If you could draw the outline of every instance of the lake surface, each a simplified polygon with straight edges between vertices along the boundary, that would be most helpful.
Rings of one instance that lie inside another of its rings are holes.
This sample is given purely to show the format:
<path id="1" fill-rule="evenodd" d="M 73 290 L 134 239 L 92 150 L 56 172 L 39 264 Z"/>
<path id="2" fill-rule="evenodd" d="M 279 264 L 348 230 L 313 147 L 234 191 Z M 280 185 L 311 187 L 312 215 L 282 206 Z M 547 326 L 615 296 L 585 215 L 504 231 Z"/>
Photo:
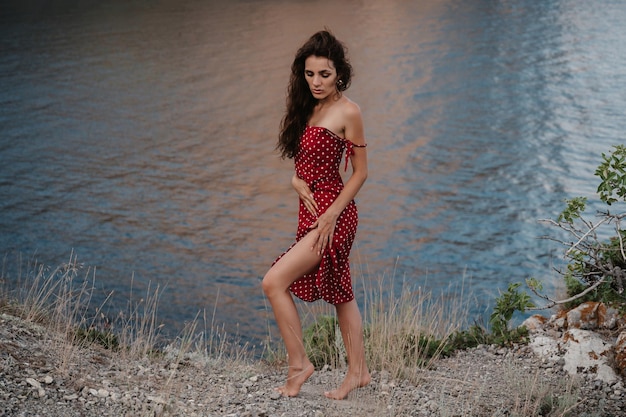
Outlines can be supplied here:
<path id="1" fill-rule="evenodd" d="M 54 268 L 75 253 L 79 262 L 96 270 L 96 301 L 113 291 L 109 314 L 147 287 L 164 287 L 158 312 L 167 334 L 175 334 L 200 311 L 251 341 L 263 340 L 272 317 L 258 284 L 275 258 L 292 243 L 296 231 L 297 197 L 289 185 L 294 163 L 281 160 L 274 151 L 291 61 L 297 48 L 314 32 L 327 26 L 347 44 L 356 75 L 347 95 L 361 106 L 366 124 L 370 176 L 358 197 L 360 225 L 352 256 L 355 286 L 361 303 L 363 286 L 386 277 L 388 287 L 406 284 L 434 291 L 453 291 L 462 283 L 475 299 L 472 315 L 481 316 L 502 288 L 531 276 L 553 283 L 559 279 L 551 268 L 562 260 L 562 248 L 539 237 L 556 232 L 537 221 L 559 215 L 565 198 L 584 196 L 594 199 L 598 180 L 593 175 L 603 153 L 624 141 L 626 100 L 626 3 L 606 0 L 490 1 L 201 1 L 0 1 L 0 250 L 5 278 L 18 279 L 21 259 L 36 259 Z"/>

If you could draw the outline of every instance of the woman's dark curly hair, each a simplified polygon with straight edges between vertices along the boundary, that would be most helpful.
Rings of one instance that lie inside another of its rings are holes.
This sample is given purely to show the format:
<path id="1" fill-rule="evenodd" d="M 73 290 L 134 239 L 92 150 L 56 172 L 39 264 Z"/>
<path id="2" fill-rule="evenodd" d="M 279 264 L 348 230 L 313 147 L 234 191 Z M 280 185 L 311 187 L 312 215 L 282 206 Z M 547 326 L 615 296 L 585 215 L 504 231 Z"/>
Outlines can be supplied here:
<path id="1" fill-rule="evenodd" d="M 305 78 L 305 61 L 309 56 L 325 57 L 332 61 L 337 72 L 337 90 L 341 92 L 346 90 L 350 84 L 352 76 L 352 68 L 346 57 L 346 47 L 327 30 L 323 30 L 314 34 L 297 52 L 291 67 L 291 74 L 287 92 L 286 111 L 281 123 L 277 148 L 280 152 L 282 158 L 293 158 L 297 153 L 301 134 L 304 130 L 318 100 L 313 97 Z"/>

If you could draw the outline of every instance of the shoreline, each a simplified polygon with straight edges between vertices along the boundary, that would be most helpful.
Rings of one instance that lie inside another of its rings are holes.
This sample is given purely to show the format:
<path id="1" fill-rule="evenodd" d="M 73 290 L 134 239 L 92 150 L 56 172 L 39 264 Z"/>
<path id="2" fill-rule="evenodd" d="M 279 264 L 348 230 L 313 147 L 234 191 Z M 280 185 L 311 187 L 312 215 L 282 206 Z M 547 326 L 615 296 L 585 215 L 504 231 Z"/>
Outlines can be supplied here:
<path id="1" fill-rule="evenodd" d="M 352 392 L 345 401 L 328 400 L 322 393 L 343 380 L 343 370 L 325 366 L 315 372 L 295 398 L 280 397 L 273 389 L 283 383 L 286 373 L 280 366 L 254 361 L 212 357 L 191 351 L 183 352 L 169 345 L 161 355 L 127 358 L 95 345 L 84 347 L 69 346 L 62 335 L 51 332 L 49 328 L 3 313 L 0 317 L 0 381 L 1 415 L 40 415 L 100 417 L 109 416 L 207 416 L 269 417 L 274 416 L 313 417 L 354 415 L 385 416 L 479 416 L 518 415 L 620 416 L 624 393 L 622 384 L 621 397 L 614 393 L 620 389 L 589 378 L 572 378 L 559 365 L 538 357 L 526 344 L 505 348 L 485 346 L 458 352 L 451 357 L 438 359 L 427 369 L 421 370 L 418 383 L 393 379 L 388 372 L 373 371 L 370 385 Z M 565 413 L 549 414 L 556 411 L 560 406 Z"/>

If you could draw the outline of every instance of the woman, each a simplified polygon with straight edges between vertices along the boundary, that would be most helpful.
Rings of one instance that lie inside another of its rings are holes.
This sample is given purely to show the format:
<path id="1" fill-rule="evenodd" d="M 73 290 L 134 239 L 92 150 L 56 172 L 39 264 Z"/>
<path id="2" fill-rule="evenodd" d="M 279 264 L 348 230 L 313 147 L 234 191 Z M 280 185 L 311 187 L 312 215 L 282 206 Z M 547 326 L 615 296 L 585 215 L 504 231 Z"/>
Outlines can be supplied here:
<path id="1" fill-rule="evenodd" d="M 367 177 L 367 161 L 362 117 L 358 105 L 342 94 L 350 84 L 353 69 L 346 58 L 344 45 L 327 31 L 320 31 L 312 36 L 298 51 L 294 60 L 288 89 L 287 110 L 281 124 L 278 147 L 282 157 L 295 158 L 295 170 L 291 183 L 299 195 L 300 203 L 296 242 L 276 260 L 263 279 L 263 289 L 271 305 L 287 351 L 289 368 L 285 385 L 276 389 L 284 396 L 296 396 L 304 383 L 315 370 L 305 353 L 300 319 L 290 291 L 305 301 L 314 301 L 322 298 L 335 306 L 348 360 L 348 371 L 340 387 L 324 394 L 331 399 L 343 399 L 354 389 L 369 384 L 370 376 L 365 360 L 362 320 L 352 289 L 348 257 L 357 228 L 358 216 L 354 198 Z M 353 167 L 352 174 L 344 186 L 338 168 L 345 149 L 346 166 L 350 158 Z"/>

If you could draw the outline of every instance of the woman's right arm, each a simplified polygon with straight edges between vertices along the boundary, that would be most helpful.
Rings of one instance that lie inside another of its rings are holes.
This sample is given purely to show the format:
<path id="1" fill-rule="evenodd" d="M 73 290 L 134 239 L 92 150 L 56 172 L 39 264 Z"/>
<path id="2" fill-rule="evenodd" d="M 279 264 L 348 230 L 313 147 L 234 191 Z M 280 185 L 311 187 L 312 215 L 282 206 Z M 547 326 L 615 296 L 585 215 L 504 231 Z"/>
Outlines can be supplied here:
<path id="1" fill-rule="evenodd" d="M 299 195 L 300 200 L 302 200 L 306 208 L 309 212 L 315 216 L 317 216 L 317 212 L 318 206 L 314 199 L 313 194 L 305 181 L 299 178 L 295 172 L 293 176 L 291 182 L 293 187 Z"/>

